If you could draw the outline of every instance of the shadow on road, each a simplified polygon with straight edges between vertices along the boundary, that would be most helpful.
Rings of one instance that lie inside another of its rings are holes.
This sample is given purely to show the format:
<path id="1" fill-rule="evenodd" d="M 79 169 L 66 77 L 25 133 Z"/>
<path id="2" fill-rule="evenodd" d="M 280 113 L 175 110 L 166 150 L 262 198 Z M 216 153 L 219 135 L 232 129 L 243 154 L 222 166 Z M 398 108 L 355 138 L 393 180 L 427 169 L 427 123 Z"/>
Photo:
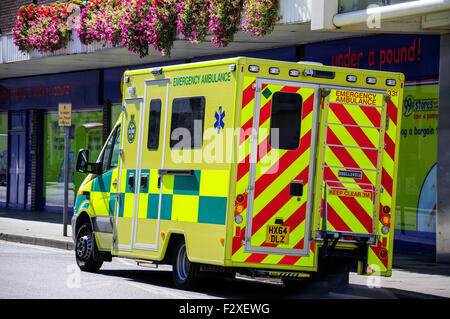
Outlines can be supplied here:
<path id="1" fill-rule="evenodd" d="M 300 288 L 296 290 L 289 290 L 278 279 L 254 279 L 239 276 L 235 279 L 215 277 L 207 277 L 201 278 L 199 284 L 193 292 L 199 293 L 213 297 L 223 298 L 244 299 L 367 299 L 441 299 L 441 297 L 420 293 L 392 288 L 370 288 L 364 285 L 340 283 L 338 284 L 327 281 L 321 281 L 306 283 Z M 161 288 L 175 289 L 174 285 L 172 281 L 172 275 L 170 270 L 153 269 L 131 270 L 115 270 L 105 269 L 98 272 L 104 275 L 125 278 L 139 283 L 157 286 Z"/>
<path id="2" fill-rule="evenodd" d="M 20 220 L 33 221 L 49 223 L 62 224 L 63 220 L 63 214 L 58 212 L 34 211 L 23 211 L 11 209 L 4 208 L 0 208 L 0 217 L 12 218 Z M 72 217 L 74 213 L 68 212 L 68 218 L 69 224 Z"/>

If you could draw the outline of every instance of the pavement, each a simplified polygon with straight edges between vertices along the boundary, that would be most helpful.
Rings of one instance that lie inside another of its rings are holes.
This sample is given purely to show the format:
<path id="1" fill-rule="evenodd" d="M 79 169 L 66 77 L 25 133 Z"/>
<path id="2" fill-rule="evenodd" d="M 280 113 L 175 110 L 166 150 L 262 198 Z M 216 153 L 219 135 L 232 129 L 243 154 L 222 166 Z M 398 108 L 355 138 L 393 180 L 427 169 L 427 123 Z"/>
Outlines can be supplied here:
<path id="1" fill-rule="evenodd" d="M 3 240 L 27 244 L 31 244 L 63 249 L 74 250 L 74 245 L 72 237 L 71 222 L 72 214 L 68 215 L 67 236 L 63 235 L 63 213 L 32 211 L 24 211 L 0 208 L 0 240 Z"/>
<path id="2" fill-rule="evenodd" d="M 381 277 L 378 285 L 391 291 L 398 297 L 403 295 L 407 298 L 450 298 L 450 264 L 444 264 L 436 263 L 435 258 L 431 256 L 395 253 L 394 256 L 392 277 Z M 74 250 L 74 244 L 72 238 L 72 231 L 70 223 L 72 215 L 68 215 L 67 235 L 63 236 L 63 217 L 61 213 L 34 211 L 22 211 L 0 208 L 0 240 L 37 245 L 69 250 Z M 348 280 L 352 286 L 367 286 L 370 277 L 361 276 L 351 273 Z"/>

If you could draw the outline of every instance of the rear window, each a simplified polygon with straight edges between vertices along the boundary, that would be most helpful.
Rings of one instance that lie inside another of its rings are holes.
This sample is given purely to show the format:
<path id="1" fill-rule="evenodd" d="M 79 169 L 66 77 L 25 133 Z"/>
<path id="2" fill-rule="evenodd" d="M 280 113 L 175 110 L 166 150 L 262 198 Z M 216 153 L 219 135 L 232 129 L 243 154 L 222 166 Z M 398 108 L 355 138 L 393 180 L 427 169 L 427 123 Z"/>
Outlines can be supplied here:
<path id="1" fill-rule="evenodd" d="M 272 101 L 269 145 L 275 149 L 295 150 L 299 147 L 300 139 L 301 120 L 302 108 L 302 98 L 300 94 L 283 92 L 276 92 L 273 96 Z"/>
<path id="2" fill-rule="evenodd" d="M 183 149 L 188 149 L 201 148 L 203 141 L 203 125 L 205 109 L 205 96 L 198 96 L 196 97 L 174 98 L 172 106 L 171 133 L 170 148 Z"/>

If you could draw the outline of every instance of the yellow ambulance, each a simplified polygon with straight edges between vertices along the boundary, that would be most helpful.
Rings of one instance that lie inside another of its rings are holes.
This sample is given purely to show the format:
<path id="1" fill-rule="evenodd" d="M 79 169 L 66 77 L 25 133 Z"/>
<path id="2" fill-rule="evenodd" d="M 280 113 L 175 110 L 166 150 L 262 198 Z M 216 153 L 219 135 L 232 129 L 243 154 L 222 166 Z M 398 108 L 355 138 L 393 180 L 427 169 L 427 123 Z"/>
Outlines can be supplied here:
<path id="1" fill-rule="evenodd" d="M 123 100 L 122 113 L 97 159 L 89 159 L 89 150 L 79 150 L 75 170 L 88 174 L 77 193 L 72 224 L 77 263 L 83 271 L 98 271 L 103 262 L 117 256 L 135 259 L 140 263 L 172 264 L 175 287 L 190 289 L 204 271 L 227 275 L 269 276 L 282 278 L 287 286 L 344 262 L 348 270 L 363 275 L 391 276 L 402 97 L 404 82 L 404 74 L 325 66 L 315 63 L 297 63 L 240 57 L 228 59 L 128 71 L 123 76 Z"/>

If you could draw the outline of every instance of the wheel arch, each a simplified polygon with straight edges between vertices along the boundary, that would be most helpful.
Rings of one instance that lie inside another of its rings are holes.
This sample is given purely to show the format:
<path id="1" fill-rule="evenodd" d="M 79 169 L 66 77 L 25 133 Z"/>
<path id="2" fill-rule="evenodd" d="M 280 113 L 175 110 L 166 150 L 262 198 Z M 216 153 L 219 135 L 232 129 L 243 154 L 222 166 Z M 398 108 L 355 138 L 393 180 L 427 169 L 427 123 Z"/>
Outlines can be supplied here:
<path id="1" fill-rule="evenodd" d="M 183 232 L 169 232 L 168 236 L 166 249 L 164 251 L 164 256 L 162 262 L 163 263 L 168 264 L 172 264 L 172 260 L 176 246 L 177 242 L 181 240 L 185 242 L 187 248 L 187 243 L 186 234 Z"/>
<path id="2" fill-rule="evenodd" d="M 91 217 L 87 211 L 81 211 L 78 215 L 76 221 L 74 230 L 73 228 L 72 230 L 74 234 L 74 238 L 76 238 L 76 234 L 77 234 L 80 228 L 84 223 L 89 222 L 93 231 L 94 227 Z"/>

